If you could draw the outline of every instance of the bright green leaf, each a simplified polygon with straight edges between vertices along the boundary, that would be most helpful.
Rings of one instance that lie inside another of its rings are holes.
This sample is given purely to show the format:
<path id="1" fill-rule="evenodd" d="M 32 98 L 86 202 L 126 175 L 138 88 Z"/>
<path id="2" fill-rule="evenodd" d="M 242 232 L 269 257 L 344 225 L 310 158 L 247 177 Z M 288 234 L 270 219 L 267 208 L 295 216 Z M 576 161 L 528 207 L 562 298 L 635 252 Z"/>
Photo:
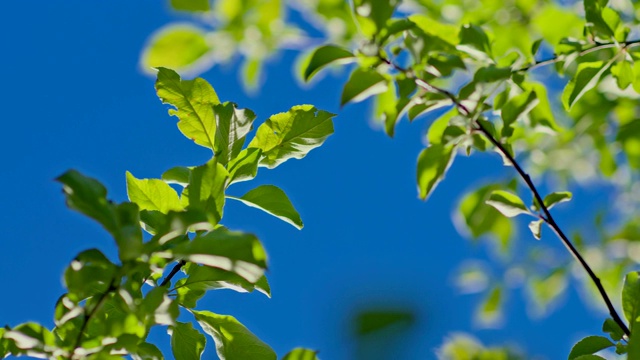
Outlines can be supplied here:
<path id="1" fill-rule="evenodd" d="M 622 292 L 622 305 L 625 317 L 629 323 L 633 326 L 635 322 L 639 320 L 640 312 L 640 276 L 638 272 L 633 271 L 626 275 Z M 634 329 L 632 328 L 632 334 Z"/>
<path id="2" fill-rule="evenodd" d="M 171 0 L 171 7 L 176 10 L 185 11 L 197 12 L 198 11 L 210 11 L 210 0 Z"/>
<path id="3" fill-rule="evenodd" d="M 442 144 L 433 144 L 421 151 L 418 158 L 417 167 L 417 180 L 420 199 L 425 200 L 435 188 L 439 182 L 443 179 L 455 156 L 454 150 L 454 146 L 446 146 Z"/>
<path id="4" fill-rule="evenodd" d="M 527 208 L 523 202 L 517 195 L 501 190 L 497 190 L 492 192 L 488 199 L 486 203 L 492 206 L 504 215 L 508 217 L 512 217 L 516 216 L 520 214 L 530 214 L 530 212 Z"/>
<path id="5" fill-rule="evenodd" d="M 334 130 L 331 118 L 336 115 L 315 108 L 310 105 L 293 106 L 288 112 L 273 115 L 258 128 L 255 136 L 247 148 L 258 148 L 262 150 L 260 165 L 270 168 L 274 168 L 291 158 L 299 159 L 304 158 L 309 151 L 322 145 L 328 136 L 332 134 Z"/>
<path id="6" fill-rule="evenodd" d="M 174 326 L 170 327 L 172 353 L 173 353 L 175 359 L 186 360 L 200 360 L 206 344 L 206 339 L 204 335 L 194 328 L 191 323 L 183 323 L 179 322 Z"/>
<path id="7" fill-rule="evenodd" d="M 273 349 L 259 339 L 237 320 L 233 317 L 228 315 L 221 315 L 206 311 L 201 311 L 191 310 L 195 317 L 206 333 L 212 336 L 215 342 L 218 356 L 221 360 L 276 360 L 277 356 Z"/>
<path id="8" fill-rule="evenodd" d="M 290 224 L 301 230 L 303 226 L 300 216 L 287 196 L 281 189 L 273 185 L 261 185 L 240 197 L 227 196 L 228 198 L 240 201 L 248 206 L 260 209 Z"/>
<path id="9" fill-rule="evenodd" d="M 179 119 L 178 126 L 182 133 L 197 144 L 214 150 L 216 128 L 216 122 L 214 114 L 213 106 L 220 103 L 217 94 L 208 82 L 201 78 L 197 78 L 193 80 L 181 80 L 180 76 L 174 71 L 162 67 L 158 69 L 157 81 L 155 86 L 157 94 L 162 102 L 173 106 L 177 109 L 170 109 L 168 114 L 177 116 Z"/>
<path id="10" fill-rule="evenodd" d="M 169 184 L 177 184 L 184 187 L 188 185 L 191 174 L 191 168 L 186 167 L 177 166 L 179 167 L 174 167 L 164 172 L 161 177 L 163 181 Z"/>
<path id="11" fill-rule="evenodd" d="M 574 345 L 569 355 L 568 360 L 574 360 L 579 358 L 580 356 L 593 354 L 604 349 L 614 346 L 614 344 L 608 339 L 604 337 L 600 336 L 589 336 L 584 338 Z"/>
<path id="12" fill-rule="evenodd" d="M 164 357 L 160 350 L 154 345 L 146 342 L 144 342 L 137 345 L 136 351 L 131 354 L 133 360 L 164 360 Z"/>
<path id="13" fill-rule="evenodd" d="M 127 193 L 130 201 L 137 204 L 141 210 L 156 210 L 165 214 L 172 210 L 177 211 L 183 210 L 178 195 L 175 190 L 170 187 L 166 182 L 158 179 L 136 179 L 128 170 L 126 173 Z"/>
<path id="14" fill-rule="evenodd" d="M 303 79 L 308 82 L 313 76 L 323 68 L 330 64 L 346 64 L 355 61 L 355 57 L 349 50 L 333 45 L 326 45 L 316 49 L 312 54 L 307 63 L 303 67 Z"/>
<path id="15" fill-rule="evenodd" d="M 631 85 L 635 78 L 633 67 L 632 63 L 628 61 L 624 60 L 617 63 L 611 67 L 611 73 L 616 80 L 617 84 L 620 89 L 626 89 L 630 85 Z"/>
<path id="16" fill-rule="evenodd" d="M 198 209 L 204 211 L 212 223 L 218 223 L 222 217 L 225 199 L 224 195 L 224 191 L 227 185 L 229 175 L 224 166 L 217 162 L 216 157 L 205 164 L 192 169 L 190 183 L 183 193 L 183 197 L 188 200 L 188 207 L 191 209 Z"/>
<path id="17" fill-rule="evenodd" d="M 172 251 L 176 256 L 192 262 L 233 272 L 254 284 L 263 275 L 266 268 L 267 255 L 261 243 L 254 235 L 240 232 L 229 231 L 223 228 L 220 228 L 206 234 L 198 236 L 190 242 L 178 246 Z"/>
<path id="18" fill-rule="evenodd" d="M 318 351 L 302 348 L 295 348 L 285 355 L 281 360 L 320 360 L 317 356 Z"/>
<path id="19" fill-rule="evenodd" d="M 386 78 L 376 71 L 367 69 L 358 68 L 352 72 L 351 76 L 345 84 L 342 92 L 340 105 L 342 106 L 350 102 L 360 102 L 376 94 L 384 93 L 388 88 L 388 83 Z"/>
<path id="20" fill-rule="evenodd" d="M 216 131 L 215 154 L 221 164 L 225 165 L 238 156 L 244 144 L 245 138 L 251 129 L 256 116 L 251 110 L 245 109 L 239 109 L 232 103 L 226 102 L 223 104 L 214 105 L 214 110 L 216 122 Z"/>
<path id="21" fill-rule="evenodd" d="M 490 83 L 498 81 L 509 79 L 512 75 L 512 69 L 508 67 L 497 67 L 494 65 L 488 65 L 490 66 L 480 68 L 475 72 L 473 80 L 478 83 Z"/>
<path id="22" fill-rule="evenodd" d="M 562 102 L 565 109 L 568 110 L 588 91 L 597 85 L 601 77 L 611 64 L 611 60 L 606 64 L 601 61 L 595 62 L 581 63 L 579 64 L 575 75 L 566 86 L 562 95 Z"/>
<path id="23" fill-rule="evenodd" d="M 502 136 L 510 137 L 513 133 L 513 129 L 512 126 L 518 118 L 525 116 L 538 105 L 539 101 L 537 95 L 534 91 L 528 91 L 515 96 L 508 100 L 501 110 L 503 122 Z"/>
<path id="24" fill-rule="evenodd" d="M 206 38 L 206 32 L 202 29 L 193 25 L 181 24 L 171 24 L 155 32 L 143 52 L 141 59 L 142 69 L 146 72 L 151 72 L 153 68 L 164 67 L 175 69 L 179 71 L 189 69 L 206 60 L 206 55 L 211 49 Z"/>
<path id="25" fill-rule="evenodd" d="M 476 25 L 466 24 L 461 27 L 459 34 L 459 42 L 458 49 L 477 56 L 477 52 L 483 53 L 491 56 L 491 49 L 488 37 L 482 28 Z"/>
<path id="26" fill-rule="evenodd" d="M 551 209 L 553 207 L 557 204 L 571 200 L 572 196 L 572 193 L 567 191 L 563 191 L 565 192 L 554 192 L 547 195 L 543 200 L 544 203 L 547 208 L 547 209 Z"/>
<path id="27" fill-rule="evenodd" d="M 259 162 L 262 154 L 261 149 L 255 148 L 248 148 L 243 150 L 232 160 L 228 163 L 229 179 L 229 185 L 233 184 L 233 183 L 245 181 L 253 179 L 257 174 Z"/>
<path id="28" fill-rule="evenodd" d="M 501 320 L 502 316 L 502 307 L 503 299 L 502 288 L 499 286 L 495 286 L 488 294 L 483 300 L 478 308 L 477 313 L 477 318 L 480 323 L 486 326 L 496 324 Z"/>
<path id="29" fill-rule="evenodd" d="M 76 256 L 64 273 L 64 283 L 68 291 L 67 297 L 74 302 L 78 302 L 91 296 L 105 292 L 109 287 L 114 279 L 115 274 L 117 267 L 97 249 L 90 249 L 82 252 Z"/>

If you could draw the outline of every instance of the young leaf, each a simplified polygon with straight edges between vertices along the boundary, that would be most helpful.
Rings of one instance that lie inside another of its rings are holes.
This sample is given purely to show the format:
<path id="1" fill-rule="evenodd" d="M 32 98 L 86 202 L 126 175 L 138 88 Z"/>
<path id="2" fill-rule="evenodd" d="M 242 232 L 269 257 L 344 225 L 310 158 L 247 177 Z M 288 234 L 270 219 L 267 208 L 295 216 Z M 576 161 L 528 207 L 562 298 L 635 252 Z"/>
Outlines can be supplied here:
<path id="1" fill-rule="evenodd" d="M 226 169 L 214 158 L 205 164 L 192 169 L 190 183 L 183 193 L 183 198 L 187 199 L 189 208 L 202 210 L 206 213 L 212 223 L 218 223 L 222 217 L 225 198 L 224 193 L 229 175 Z"/>
<path id="2" fill-rule="evenodd" d="M 562 102 L 566 110 L 571 109 L 574 104 L 588 91 L 596 86 L 604 72 L 608 70 L 612 62 L 605 63 L 601 61 L 595 62 L 581 63 L 579 64 L 575 75 L 566 86 L 562 95 Z"/>
<path id="3" fill-rule="evenodd" d="M 613 319 L 609 318 L 607 318 L 604 322 L 603 324 L 602 331 L 608 333 L 611 338 L 615 341 L 619 341 L 623 338 L 624 334 L 624 332 L 620 327 Z"/>
<path id="4" fill-rule="evenodd" d="M 165 214 L 172 210 L 177 211 L 183 210 L 178 195 L 175 190 L 170 187 L 166 182 L 158 179 L 136 179 L 128 170 L 126 173 L 127 193 L 130 201 L 137 204 L 141 210 L 155 210 Z"/>
<path id="5" fill-rule="evenodd" d="M 165 67 L 178 70 L 184 70 L 189 69 L 204 59 L 206 55 L 211 49 L 206 38 L 206 32 L 202 29 L 193 25 L 177 24 L 171 24 L 157 31 L 153 36 L 144 50 L 141 58 L 142 68 L 144 71 L 150 73 L 153 68 L 161 67 Z"/>
<path id="6" fill-rule="evenodd" d="M 176 247 L 172 252 L 178 257 L 192 262 L 233 272 L 254 284 L 263 275 L 266 268 L 267 255 L 261 243 L 254 235 L 240 232 L 235 232 L 229 231 L 223 228 L 220 228 L 206 234 L 198 236 L 190 242 L 185 243 Z"/>
<path id="7" fill-rule="evenodd" d="M 112 232 L 116 231 L 116 227 L 114 212 L 113 208 L 106 198 L 107 192 L 106 188 L 97 180 L 83 175 L 75 170 L 69 170 L 55 180 L 63 184 L 63 190 L 66 196 L 66 200 L 67 206 L 83 214 L 92 218 L 102 224 L 107 231 Z"/>
<path id="8" fill-rule="evenodd" d="M 195 317 L 206 333 L 213 337 L 216 345 L 216 350 L 220 359 L 235 360 L 233 359 L 252 360 L 276 360 L 277 356 L 273 349 L 259 339 L 237 320 L 233 317 L 228 315 L 221 315 L 206 311 L 201 311 L 191 310 Z"/>
<path id="9" fill-rule="evenodd" d="M 531 221 L 528 226 L 529 228 L 536 240 L 540 240 L 541 238 L 541 226 L 543 222 L 543 220 L 538 220 L 534 221 Z"/>
<path id="10" fill-rule="evenodd" d="M 302 348 L 295 348 L 284 356 L 281 360 L 320 360 L 317 356 L 318 351 Z"/>
<path id="11" fill-rule="evenodd" d="M 590 355 L 607 348 L 614 346 L 614 344 L 608 339 L 604 337 L 600 336 L 589 336 L 584 338 L 574 345 L 569 355 L 568 360 L 582 359 L 581 356 L 586 355 Z"/>
<path id="12" fill-rule="evenodd" d="M 179 119 L 178 126 L 182 133 L 197 144 L 214 150 L 216 128 L 216 122 L 213 109 L 213 105 L 219 104 L 220 102 L 216 93 L 209 83 L 200 77 L 193 80 L 182 80 L 176 72 L 172 70 L 160 67 L 158 70 L 157 79 L 155 87 L 158 96 L 163 103 L 173 105 L 176 109 L 169 110 L 169 114 L 177 116 Z"/>
<path id="13" fill-rule="evenodd" d="M 565 192 L 554 192 L 547 195 L 543 200 L 544 203 L 547 208 L 547 209 L 551 209 L 553 207 L 557 204 L 571 200 L 572 196 L 572 193 L 567 191 L 563 191 Z"/>
<path id="14" fill-rule="evenodd" d="M 273 185 L 262 185 L 239 197 L 227 196 L 227 198 L 237 200 L 248 206 L 260 209 L 290 224 L 301 230 L 303 226 L 300 216 L 287 196 L 281 189 Z"/>
<path id="15" fill-rule="evenodd" d="M 489 293 L 482 302 L 479 307 L 477 311 L 477 318 L 480 322 L 482 324 L 486 326 L 489 325 L 494 325 L 500 322 L 502 315 L 502 305 L 504 301 L 502 291 L 503 293 L 501 286 L 495 286 Z"/>
<path id="16" fill-rule="evenodd" d="M 178 322 L 175 326 L 171 326 L 169 329 L 171 336 L 171 348 L 175 359 L 194 360 L 200 360 L 206 344 L 206 339 L 204 335 L 194 328 L 191 323 L 186 323 Z"/>
<path id="17" fill-rule="evenodd" d="M 520 214 L 530 214 L 530 212 L 527 208 L 523 202 L 517 195 L 501 190 L 497 190 L 492 192 L 489 198 L 486 203 L 492 206 L 504 215 L 508 217 L 512 217 L 516 216 Z"/>
<path id="18" fill-rule="evenodd" d="M 618 87 L 623 90 L 627 88 L 634 81 L 635 77 L 632 63 L 628 61 L 624 60 L 613 65 L 611 69 L 611 73 L 616 80 Z"/>
<path id="19" fill-rule="evenodd" d="M 248 148 L 243 150 L 232 160 L 228 163 L 229 179 L 229 185 L 233 184 L 233 183 L 245 181 L 253 179 L 257 174 L 259 162 L 262 154 L 261 150 L 257 148 Z"/>
<path id="20" fill-rule="evenodd" d="M 308 60 L 308 63 L 303 66 L 303 79 L 308 82 L 313 76 L 323 68 L 332 63 L 341 64 L 349 63 L 355 61 L 355 57 L 349 50 L 333 45 L 326 45 L 316 49 Z"/>
<path id="21" fill-rule="evenodd" d="M 455 156 L 454 147 L 449 145 L 437 144 L 433 144 L 421 151 L 418 158 L 417 165 L 417 181 L 420 199 L 425 200 L 435 188 L 439 182 L 443 179 Z"/>
<path id="22" fill-rule="evenodd" d="M 251 129 L 254 120 L 256 116 L 251 110 L 245 109 L 239 109 L 232 103 L 226 102 L 223 104 L 214 105 L 214 109 L 216 122 L 216 131 L 215 154 L 221 164 L 225 165 L 236 157 L 244 144 L 245 138 Z"/>
<path id="23" fill-rule="evenodd" d="M 329 135 L 333 134 L 333 124 L 331 119 L 334 114 L 317 109 L 310 105 L 293 106 L 288 112 L 273 115 L 258 128 L 255 136 L 247 148 L 258 148 L 262 150 L 260 165 L 273 169 L 290 158 L 300 159 L 305 157 L 308 152 L 317 147 L 321 146 Z"/>
<path id="24" fill-rule="evenodd" d="M 525 116 L 537 106 L 539 102 L 537 95 L 534 91 L 528 91 L 515 96 L 508 100 L 501 110 L 501 114 L 503 121 L 502 135 L 509 138 L 513 133 L 512 125 L 515 123 L 518 118 Z"/>
<path id="25" fill-rule="evenodd" d="M 640 315 L 640 274 L 634 270 L 626 275 L 622 292 L 622 305 L 625 316 L 627 320 L 631 325 L 631 330 L 633 334 L 633 325 L 637 322 Z"/>
<path id="26" fill-rule="evenodd" d="M 352 72 L 351 76 L 345 84 L 342 92 L 340 105 L 342 106 L 350 102 L 359 102 L 364 100 L 373 95 L 383 93 L 388 89 L 387 79 L 375 70 L 358 68 Z"/>

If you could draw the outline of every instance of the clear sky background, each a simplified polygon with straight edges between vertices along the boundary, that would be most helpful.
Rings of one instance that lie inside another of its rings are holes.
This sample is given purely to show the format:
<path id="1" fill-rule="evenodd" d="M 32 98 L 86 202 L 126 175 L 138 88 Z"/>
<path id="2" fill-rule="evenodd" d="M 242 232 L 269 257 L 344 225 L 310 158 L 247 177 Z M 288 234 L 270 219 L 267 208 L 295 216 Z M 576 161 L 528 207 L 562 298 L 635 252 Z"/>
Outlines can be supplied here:
<path id="1" fill-rule="evenodd" d="M 236 66 L 216 67 L 203 75 L 214 87 L 223 101 L 229 100 L 256 111 L 259 124 L 272 114 L 288 110 L 292 105 L 310 103 L 339 115 L 335 119 L 336 134 L 301 161 L 291 160 L 274 170 L 261 169 L 257 180 L 232 186 L 229 192 L 238 196 L 259 183 L 277 184 L 287 192 L 306 224 L 302 231 L 240 203 L 229 202 L 225 214 L 225 225 L 258 234 L 270 255 L 272 300 L 260 294 L 241 294 L 225 290 L 208 293 L 197 308 L 235 316 L 281 355 L 297 345 L 317 349 L 324 360 L 355 358 L 356 346 L 352 329 L 353 316 L 360 310 L 379 307 L 414 311 L 417 317 L 413 328 L 398 341 L 391 354 L 377 353 L 380 359 L 434 359 L 434 350 L 450 332 L 471 331 L 486 344 L 516 343 L 529 354 L 549 359 L 566 358 L 572 344 L 582 335 L 598 333 L 605 315 L 584 306 L 575 290 L 570 290 L 556 311 L 546 318 L 530 320 L 527 315 L 525 297 L 520 290 L 509 293 L 504 326 L 498 330 L 474 327 L 473 312 L 480 296 L 459 294 L 450 281 L 464 259 L 495 259 L 486 243 L 475 246 L 456 231 L 451 219 L 462 193 L 490 179 L 499 179 L 506 174 L 497 155 L 458 156 L 446 179 L 426 203 L 418 200 L 415 182 L 415 163 L 429 121 L 403 122 L 393 140 L 371 128 L 367 116 L 370 107 L 367 103 L 338 108 L 340 92 L 346 73 L 328 75 L 312 87 L 301 90 L 291 70 L 296 53 L 286 51 L 268 64 L 266 80 L 261 90 L 250 97 L 242 91 Z M 197 165 L 205 162 L 211 153 L 183 137 L 153 90 L 154 79 L 141 74 L 137 60 L 149 34 L 168 22 L 183 19 L 169 11 L 165 1 L 68 1 L 5 1 L 0 22 L 0 68 L 2 111 L 0 186 L 3 190 L 0 224 L 2 235 L 0 242 L 0 324 L 16 325 L 26 321 L 37 321 L 53 327 L 53 305 L 62 292 L 61 274 L 71 259 L 82 250 L 96 246 L 115 259 L 115 244 L 97 223 L 65 208 L 61 187 L 52 179 L 72 167 L 105 183 L 113 200 L 126 201 L 125 170 L 131 171 L 137 178 L 158 177 L 163 171 L 177 165 Z M 567 216 L 587 210 L 595 194 L 586 189 L 573 204 L 563 207 L 559 220 L 576 224 Z M 165 330 L 153 332 L 152 339 L 171 358 Z M 535 242 L 525 228 L 516 241 L 517 245 Z M 545 240 L 561 251 L 561 246 L 547 231 Z M 215 358 L 212 339 L 208 339 L 207 358 Z"/>

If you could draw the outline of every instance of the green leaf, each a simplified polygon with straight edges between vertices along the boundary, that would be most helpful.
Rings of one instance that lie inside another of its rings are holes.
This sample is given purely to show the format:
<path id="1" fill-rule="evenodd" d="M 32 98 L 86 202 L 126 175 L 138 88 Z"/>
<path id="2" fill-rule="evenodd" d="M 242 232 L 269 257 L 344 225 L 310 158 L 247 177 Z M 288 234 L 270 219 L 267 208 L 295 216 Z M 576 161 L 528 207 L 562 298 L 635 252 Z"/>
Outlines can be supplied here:
<path id="1" fill-rule="evenodd" d="M 224 104 L 220 104 L 214 105 L 214 110 L 216 122 L 216 131 L 215 154 L 221 164 L 225 165 L 238 156 L 244 144 L 245 138 L 251 129 L 256 116 L 251 110 L 245 109 L 237 109 L 234 103 L 225 102 Z"/>
<path id="2" fill-rule="evenodd" d="M 482 301 L 478 309 L 477 316 L 480 323 L 486 326 L 498 323 L 502 317 L 502 307 L 503 299 L 502 288 L 499 286 L 495 286 Z"/>
<path id="3" fill-rule="evenodd" d="M 330 64 L 346 64 L 355 61 L 355 57 L 349 50 L 333 45 L 325 45 L 318 48 L 314 51 L 306 64 L 302 67 L 303 71 L 303 79 L 308 82 L 319 71 Z"/>
<path id="4" fill-rule="evenodd" d="M 587 22 L 595 31 L 594 35 L 600 35 L 600 36 L 608 39 L 614 36 L 614 31 L 604 19 L 603 16 L 603 11 L 605 8 L 607 1 L 595 0 L 584 0 L 585 16 Z"/>
<path id="5" fill-rule="evenodd" d="M 155 32 L 144 50 L 141 59 L 142 68 L 146 73 L 151 73 L 153 68 L 161 67 L 165 67 L 178 70 L 188 70 L 196 67 L 199 63 L 207 60 L 207 54 L 212 50 L 206 38 L 206 31 L 196 26 L 185 24 L 171 24 Z"/>
<path id="6" fill-rule="evenodd" d="M 640 336 L 638 336 L 638 331 L 634 332 L 632 331 L 626 348 L 627 352 L 627 359 L 638 359 L 640 356 Z M 638 329 L 638 325 L 640 325 L 640 322 L 636 321 L 630 326 L 633 328 Z"/>
<path id="7" fill-rule="evenodd" d="M 210 0 L 171 0 L 171 7 L 176 10 L 183 11 L 199 12 L 206 11 L 210 11 Z"/>
<path id="8" fill-rule="evenodd" d="M 520 214 L 531 214 L 521 199 L 516 195 L 506 191 L 501 190 L 497 190 L 492 192 L 488 199 L 486 203 L 492 206 L 504 215 L 508 217 L 512 217 L 516 216 Z"/>
<path id="9" fill-rule="evenodd" d="M 574 360 L 579 358 L 580 356 L 593 354 L 604 349 L 614 346 L 614 344 L 608 339 L 604 337 L 600 336 L 589 336 L 584 338 L 574 345 L 569 355 L 568 360 Z"/>
<path id="10" fill-rule="evenodd" d="M 206 344 L 206 339 L 204 335 L 194 328 L 191 323 L 183 323 L 179 322 L 174 326 L 170 327 L 172 353 L 173 353 L 175 359 L 186 360 L 200 360 Z"/>
<path id="11" fill-rule="evenodd" d="M 255 148 L 248 148 L 241 151 L 236 158 L 230 161 L 228 165 L 229 177 L 229 185 L 238 182 L 247 181 L 253 179 L 257 174 L 259 162 L 262 154 L 261 149 Z"/>
<path id="12" fill-rule="evenodd" d="M 634 324 L 639 320 L 640 312 L 640 273 L 633 271 L 626 275 L 622 292 L 622 305 L 625 316 L 627 320 L 632 326 L 631 330 L 632 334 L 634 330 L 633 328 Z"/>
<path id="13" fill-rule="evenodd" d="M 220 228 L 206 234 L 197 236 L 190 242 L 179 245 L 172 252 L 178 257 L 192 262 L 233 272 L 252 283 L 257 282 L 263 275 L 266 268 L 267 255 L 261 243 L 254 235 L 240 232 L 229 231 L 223 228 Z"/>
<path id="14" fill-rule="evenodd" d="M 466 24 L 461 27 L 459 34 L 459 42 L 458 49 L 476 55 L 477 51 L 491 56 L 491 49 L 488 37 L 482 28 L 476 25 Z"/>
<path id="15" fill-rule="evenodd" d="M 619 341 L 623 338 L 624 334 L 624 332 L 620 327 L 613 319 L 609 318 L 605 320 L 603 324 L 602 331 L 608 333 L 613 340 L 615 341 Z"/>
<path id="16" fill-rule="evenodd" d="M 531 221 L 528 226 L 529 228 L 536 240 L 540 240 L 541 238 L 541 227 L 543 222 L 542 218 L 541 220 Z"/>
<path id="17" fill-rule="evenodd" d="M 175 285 L 176 297 L 179 304 L 188 308 L 195 308 L 198 300 L 209 290 L 228 289 L 240 292 L 251 292 L 254 290 L 259 290 L 269 297 L 269 292 L 264 291 L 262 282 L 267 281 L 264 276 L 259 279 L 254 283 L 247 280 L 233 272 L 211 267 L 189 263 L 183 269 L 187 272 L 187 277 L 179 280 Z"/>
<path id="18" fill-rule="evenodd" d="M 158 179 L 136 179 L 128 170 L 126 173 L 127 191 L 130 202 L 136 203 L 141 210 L 156 210 L 165 214 L 172 210 L 177 211 L 183 210 L 178 195 L 175 190 L 170 187 L 166 182 Z"/>
<path id="19" fill-rule="evenodd" d="M 164 357 L 160 350 L 154 345 L 146 342 L 144 342 L 137 345 L 135 352 L 131 353 L 133 360 L 164 360 Z"/>
<path id="20" fill-rule="evenodd" d="M 562 97 L 563 106 L 567 110 L 571 109 L 574 104 L 588 91 L 596 86 L 604 72 L 608 70 L 612 62 L 611 60 L 606 64 L 601 61 L 596 62 L 579 63 L 579 64 L 575 75 L 566 86 L 563 92 Z"/>
<path id="21" fill-rule="evenodd" d="M 221 360 L 276 360 L 277 356 L 273 349 L 259 339 L 237 320 L 233 317 L 228 315 L 221 315 L 206 311 L 201 311 L 191 310 L 195 317 L 206 333 L 212 336 L 215 342 L 217 354 Z"/>
<path id="22" fill-rule="evenodd" d="M 426 200 L 431 193 L 435 188 L 439 182 L 443 179 L 455 156 L 453 146 L 447 146 L 440 144 L 433 144 L 421 151 L 418 158 L 417 167 L 417 181 L 420 199 Z"/>
<path id="23" fill-rule="evenodd" d="M 64 284 L 68 291 L 67 297 L 75 303 L 92 296 L 104 293 L 109 287 L 113 281 L 117 271 L 117 267 L 97 249 L 91 249 L 82 252 L 76 256 L 64 273 Z"/>
<path id="24" fill-rule="evenodd" d="M 19 325 L 11 329 L 6 329 L 3 335 L 4 338 L 12 340 L 14 346 L 21 350 L 25 350 L 24 355 L 36 356 L 40 358 L 52 358 L 51 352 L 54 348 L 55 342 L 55 337 L 49 330 L 40 324 L 33 322 L 27 322 Z"/>
<path id="25" fill-rule="evenodd" d="M 515 96 L 508 100 L 506 104 L 501 108 L 501 113 L 504 125 L 502 131 L 502 135 L 505 137 L 510 137 L 513 133 L 513 128 L 512 126 L 518 118 L 525 116 L 537 106 L 539 102 L 537 95 L 534 91 L 528 91 Z"/>
<path id="26" fill-rule="evenodd" d="M 415 314 L 409 311 L 389 310 L 367 310 L 358 314 L 356 320 L 356 333 L 361 336 L 373 333 L 390 327 L 399 325 L 403 326 L 412 325 L 415 321 Z"/>
<path id="27" fill-rule="evenodd" d="M 632 63 L 628 61 L 624 60 L 613 65 L 611 69 L 611 73 L 616 80 L 618 87 L 623 90 L 633 83 L 635 77 Z"/>
<path id="28" fill-rule="evenodd" d="M 377 34 L 385 27 L 387 22 L 391 17 L 398 2 L 397 0 L 354 0 L 354 7 L 356 18 L 360 24 L 360 29 L 364 35 L 370 38 Z"/>
<path id="29" fill-rule="evenodd" d="M 285 355 L 281 360 L 320 360 L 317 356 L 318 351 L 302 348 L 295 348 Z"/>
<path id="30" fill-rule="evenodd" d="M 147 327 L 150 327 L 154 325 L 167 325 L 174 326 L 179 313 L 178 303 L 173 300 L 174 299 L 167 294 L 167 288 L 163 286 L 158 286 L 146 293 L 140 307 L 145 315 Z"/>
<path id="31" fill-rule="evenodd" d="M 258 148 L 262 150 L 260 165 L 273 169 L 290 158 L 300 159 L 305 157 L 308 152 L 317 147 L 321 146 L 329 135 L 333 134 L 333 124 L 331 118 L 336 115 L 317 109 L 310 105 L 293 106 L 288 112 L 273 115 L 258 128 L 255 136 L 247 148 Z"/>
<path id="32" fill-rule="evenodd" d="M 229 175 L 224 166 L 217 162 L 217 158 L 213 158 L 205 164 L 192 169 L 190 183 L 183 193 L 183 198 L 187 200 L 189 209 L 198 209 L 204 211 L 212 223 L 217 224 L 222 217 L 224 204 L 225 200 L 224 191 L 227 185 Z"/>
<path id="33" fill-rule="evenodd" d="M 535 306 L 535 310 L 541 314 L 546 313 L 549 309 L 549 305 L 561 295 L 566 289 L 568 281 L 564 268 L 558 268 L 546 277 L 541 277 L 535 276 L 530 279 L 527 289 Z"/>
<path id="34" fill-rule="evenodd" d="M 565 192 L 554 192 L 547 195 L 543 200 L 544 203 L 548 210 L 552 208 L 557 204 L 568 201 L 572 199 L 572 193 L 567 191 L 563 191 Z"/>
<path id="35" fill-rule="evenodd" d="M 608 360 L 600 356 L 596 355 L 588 354 L 590 355 L 583 355 L 576 358 L 573 360 Z"/>
<path id="36" fill-rule="evenodd" d="M 504 80 L 509 79 L 512 75 L 512 69 L 508 67 L 497 67 L 493 64 L 486 67 L 479 68 L 474 75 L 474 82 L 481 83 L 490 83 Z"/>
<path id="37" fill-rule="evenodd" d="M 197 144 L 214 150 L 216 127 L 216 120 L 214 114 L 213 106 L 220 103 L 217 94 L 208 82 L 201 78 L 197 78 L 193 80 L 181 80 L 179 75 L 175 71 L 160 67 L 158 70 L 157 80 L 155 85 L 157 94 L 162 102 L 174 106 L 176 110 L 170 109 L 168 114 L 177 116 L 179 119 L 178 126 L 182 133 Z"/>
<path id="38" fill-rule="evenodd" d="M 228 198 L 240 201 L 246 205 L 252 207 L 262 210 L 290 224 L 299 229 L 302 229 L 303 223 L 298 212 L 296 211 L 291 202 L 283 190 L 273 185 L 261 185 L 240 197 L 226 196 Z"/>
<path id="39" fill-rule="evenodd" d="M 161 177 L 163 181 L 169 184 L 177 184 L 185 188 L 188 185 L 191 174 L 191 169 L 187 167 L 177 166 L 179 167 L 174 167 L 164 172 Z"/>
<path id="40" fill-rule="evenodd" d="M 374 95 L 386 92 L 388 88 L 388 83 L 386 78 L 376 71 L 367 69 L 358 68 L 352 72 L 351 76 L 345 84 L 342 92 L 340 105 L 342 106 L 350 102 L 360 102 Z"/>

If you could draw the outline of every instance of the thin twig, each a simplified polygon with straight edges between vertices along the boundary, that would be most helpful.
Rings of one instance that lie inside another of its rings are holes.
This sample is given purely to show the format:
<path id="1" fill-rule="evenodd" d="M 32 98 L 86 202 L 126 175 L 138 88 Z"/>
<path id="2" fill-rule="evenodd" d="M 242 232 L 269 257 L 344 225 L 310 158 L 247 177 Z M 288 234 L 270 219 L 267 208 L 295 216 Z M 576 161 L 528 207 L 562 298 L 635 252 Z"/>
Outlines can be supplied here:
<path id="1" fill-rule="evenodd" d="M 186 260 L 182 260 L 176 264 L 172 269 L 165 279 L 161 282 L 160 286 L 164 286 L 170 282 L 171 280 L 186 263 Z"/>
<path id="2" fill-rule="evenodd" d="M 481 132 L 498 150 L 511 163 L 532 193 L 539 204 L 544 216 L 539 217 L 551 227 L 570 253 L 574 257 L 587 273 L 592 281 L 596 286 L 612 318 L 620 327 L 628 337 L 630 332 L 627 326 L 618 314 L 600 280 L 596 275 L 591 268 L 559 226 L 546 206 L 540 193 L 528 174 L 527 174 L 513 156 L 476 118 L 473 123 L 477 131 Z M 463 116 L 471 116 L 472 112 L 451 92 L 431 84 L 426 81 L 419 78 L 410 70 L 405 69 L 385 58 L 381 56 L 381 60 L 409 77 L 414 79 L 416 85 L 427 91 L 440 93 L 449 99 Z M 635 41 L 624 45 L 627 46 L 640 43 L 640 41 Z M 602 44 L 601 47 L 608 44 Z"/>

